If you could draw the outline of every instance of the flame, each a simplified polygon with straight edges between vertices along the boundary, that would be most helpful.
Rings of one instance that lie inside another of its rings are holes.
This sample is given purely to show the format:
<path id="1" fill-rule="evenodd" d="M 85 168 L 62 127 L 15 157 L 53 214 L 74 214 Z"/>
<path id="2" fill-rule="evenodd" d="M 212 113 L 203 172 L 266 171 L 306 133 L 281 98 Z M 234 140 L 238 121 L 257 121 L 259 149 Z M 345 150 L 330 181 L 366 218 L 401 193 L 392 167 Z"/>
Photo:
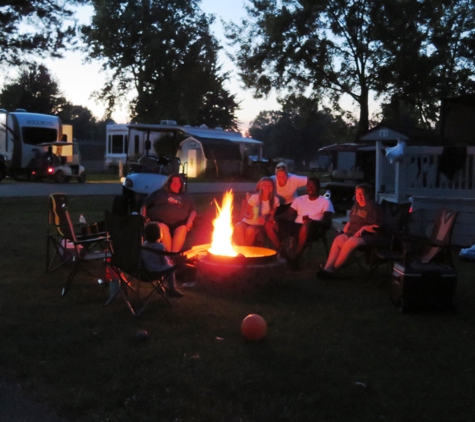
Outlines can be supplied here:
<path id="1" fill-rule="evenodd" d="M 214 229 L 212 239 L 211 248 L 208 250 L 213 254 L 218 255 L 229 256 L 233 257 L 238 255 L 233 246 L 232 242 L 233 228 L 232 219 L 233 197 L 233 192 L 230 190 L 224 194 L 222 205 L 221 208 L 215 200 L 215 202 L 218 212 L 218 216 L 213 222 Z"/>

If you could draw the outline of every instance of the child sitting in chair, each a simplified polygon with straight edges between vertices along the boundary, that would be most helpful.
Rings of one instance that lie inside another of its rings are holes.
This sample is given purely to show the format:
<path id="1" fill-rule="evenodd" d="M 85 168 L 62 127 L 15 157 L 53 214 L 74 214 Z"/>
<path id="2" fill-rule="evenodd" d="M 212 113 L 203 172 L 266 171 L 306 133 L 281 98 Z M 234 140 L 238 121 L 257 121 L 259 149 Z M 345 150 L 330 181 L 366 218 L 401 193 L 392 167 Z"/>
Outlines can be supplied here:
<path id="1" fill-rule="evenodd" d="M 145 270 L 152 272 L 161 272 L 173 268 L 173 265 L 170 260 L 166 255 L 157 254 L 152 251 L 146 249 L 152 249 L 163 252 L 166 251 L 165 246 L 160 241 L 162 237 L 160 227 L 157 222 L 151 222 L 146 224 L 144 231 L 145 242 L 143 243 L 142 254 L 142 260 Z M 183 296 L 183 293 L 176 289 L 175 273 L 173 271 L 165 278 L 168 285 L 167 293 L 169 297 L 173 297 L 177 298 Z"/>

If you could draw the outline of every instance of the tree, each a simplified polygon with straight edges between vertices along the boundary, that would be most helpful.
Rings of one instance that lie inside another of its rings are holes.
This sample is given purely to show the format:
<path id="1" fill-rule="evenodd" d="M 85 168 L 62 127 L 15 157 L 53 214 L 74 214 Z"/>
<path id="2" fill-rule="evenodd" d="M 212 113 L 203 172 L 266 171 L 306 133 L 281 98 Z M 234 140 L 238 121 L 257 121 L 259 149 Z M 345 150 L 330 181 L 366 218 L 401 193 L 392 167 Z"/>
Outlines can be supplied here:
<path id="1" fill-rule="evenodd" d="M 379 63 L 381 42 L 375 36 L 374 26 L 378 24 L 371 19 L 374 9 L 380 7 L 380 1 L 336 0 L 291 0 L 279 2 L 275 0 L 250 0 L 248 7 L 248 16 L 240 25 L 232 24 L 226 26 L 226 34 L 232 45 L 240 46 L 237 55 L 237 64 L 241 71 L 241 76 L 246 86 L 254 89 L 257 96 L 266 95 L 274 88 L 280 91 L 304 94 L 310 91 L 331 98 L 334 109 L 339 110 L 339 100 L 343 94 L 347 94 L 358 104 L 360 111 L 358 126 L 358 133 L 363 133 L 368 130 L 369 118 L 368 100 L 370 91 L 375 88 Z"/>
<path id="2" fill-rule="evenodd" d="M 385 7 L 380 9 L 377 19 L 390 22 L 390 26 L 380 26 L 381 37 L 384 41 L 384 64 L 378 80 L 380 96 L 383 100 L 383 116 L 403 120 L 411 120 L 420 126 L 428 128 L 435 126 L 439 119 L 439 108 L 442 100 L 454 96 L 475 92 L 474 70 L 475 44 L 475 3 L 470 0 L 427 0 L 421 3 L 414 2 L 411 7 L 400 7 L 399 1 L 387 2 Z"/>
<path id="3" fill-rule="evenodd" d="M 416 104 L 421 113 L 427 113 L 433 103 L 448 95 L 456 93 L 455 85 L 467 84 L 473 76 L 473 31 L 475 23 L 473 16 L 473 2 L 469 0 L 366 0 L 249 0 L 247 17 L 240 25 L 230 24 L 226 26 L 226 34 L 232 45 L 240 47 L 236 54 L 241 77 L 247 87 L 254 89 L 257 96 L 267 95 L 271 89 L 299 93 L 316 92 L 331 99 L 336 110 L 343 94 L 350 96 L 359 107 L 358 135 L 367 131 L 369 123 L 369 96 L 371 92 L 395 104 L 401 101 Z"/>
<path id="4" fill-rule="evenodd" d="M 103 140 L 105 137 L 105 130 L 98 123 L 90 110 L 86 107 L 75 105 L 68 103 L 58 114 L 63 123 L 73 125 L 73 135 L 75 139 L 80 140 L 92 139 L 97 138 L 98 134 Z"/>
<path id="5" fill-rule="evenodd" d="M 310 99 L 303 96 L 291 95 L 282 102 L 282 111 L 264 111 L 259 114 L 249 129 L 251 136 L 264 142 L 265 149 L 269 157 L 281 157 L 292 158 L 298 163 L 306 162 L 315 157 L 319 148 L 334 143 L 349 141 L 354 135 L 350 127 L 344 122 L 342 118 L 333 116 L 329 110 L 318 110 L 318 102 L 314 99 Z"/>
<path id="6" fill-rule="evenodd" d="M 209 127 L 238 128 L 234 113 L 238 106 L 234 96 L 223 87 L 228 76 L 222 73 L 217 63 L 218 43 L 211 34 L 209 27 L 213 19 L 200 11 L 195 0 L 143 0 L 138 2 L 130 0 L 92 0 L 95 10 L 91 26 L 83 28 L 84 39 L 88 45 L 91 58 L 104 60 L 104 70 L 112 72 L 111 78 L 96 96 L 105 102 L 109 112 L 132 91 L 137 94 L 130 104 L 132 120 L 139 122 L 158 122 L 162 120 L 175 120 L 179 123 L 195 125 L 206 123 Z"/>
<path id="7" fill-rule="evenodd" d="M 97 138 L 104 139 L 105 135 L 105 125 L 101 122 L 97 122 L 91 111 L 87 107 L 73 105 L 65 98 L 59 88 L 59 84 L 44 65 L 33 63 L 21 67 L 19 76 L 4 87 L 0 93 L 0 107 L 10 111 L 21 108 L 31 112 L 56 115 L 61 118 L 62 123 L 73 125 L 73 130 L 74 138 L 81 140 L 93 138 L 93 134 Z"/>
<path id="8" fill-rule="evenodd" d="M 72 43 L 76 34 L 76 28 L 71 7 L 80 4 L 87 2 L 87 0 L 75 0 L 59 1 L 40 0 L 30 1 L 7 0 L 0 3 L 0 63 L 17 66 L 24 62 L 24 59 L 32 56 L 47 57 L 45 56 L 59 57 L 66 46 Z"/>
<path id="9" fill-rule="evenodd" d="M 4 87 L 0 93 L 0 106 L 8 110 L 14 110 L 18 108 L 23 108 L 30 112 L 49 114 L 59 114 L 64 107 L 68 106 L 68 102 L 61 93 L 58 82 L 50 74 L 47 68 L 41 64 L 31 63 L 22 67 L 18 77 Z"/>

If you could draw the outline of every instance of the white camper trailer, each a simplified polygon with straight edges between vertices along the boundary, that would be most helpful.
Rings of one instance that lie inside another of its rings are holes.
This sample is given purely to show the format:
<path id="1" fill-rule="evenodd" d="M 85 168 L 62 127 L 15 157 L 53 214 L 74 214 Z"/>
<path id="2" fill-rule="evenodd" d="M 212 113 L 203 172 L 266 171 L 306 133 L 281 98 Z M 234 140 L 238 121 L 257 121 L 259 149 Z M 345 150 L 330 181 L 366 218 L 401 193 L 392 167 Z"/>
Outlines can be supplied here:
<path id="1" fill-rule="evenodd" d="M 34 165 L 36 156 L 43 149 L 37 145 L 47 142 L 62 141 L 62 125 L 61 120 L 57 116 L 26 112 L 18 110 L 14 112 L 8 112 L 5 110 L 0 110 L 0 154 L 4 157 L 7 173 L 15 177 L 21 174 L 25 174 L 29 176 Z"/>
<path id="2" fill-rule="evenodd" d="M 125 165 L 127 159 L 128 139 L 128 134 L 129 130 L 127 124 L 108 124 L 106 127 L 106 137 L 105 160 L 105 167 L 118 167 L 120 162 Z"/>

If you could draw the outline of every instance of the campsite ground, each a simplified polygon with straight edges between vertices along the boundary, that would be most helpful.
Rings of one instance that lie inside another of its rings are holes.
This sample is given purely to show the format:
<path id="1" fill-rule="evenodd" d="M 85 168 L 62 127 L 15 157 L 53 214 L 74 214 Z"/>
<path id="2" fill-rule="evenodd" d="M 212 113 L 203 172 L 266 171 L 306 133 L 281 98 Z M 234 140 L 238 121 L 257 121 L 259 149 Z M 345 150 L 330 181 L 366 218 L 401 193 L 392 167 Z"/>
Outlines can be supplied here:
<path id="1" fill-rule="evenodd" d="M 150 304 L 142 318 L 133 318 L 121 300 L 103 308 L 109 293 L 107 287 L 98 285 L 87 273 L 80 273 L 65 298 L 59 295 L 67 269 L 45 275 L 45 244 L 46 200 L 41 198 L 0 198 L 3 219 L 0 304 L 1 372 L 9 377 L 11 384 L 2 380 L 1 400 L 9 399 L 8 393 L 20 386 L 22 394 L 70 421 L 217 421 L 297 421 L 324 420 L 412 422 L 423 420 L 438 421 L 472 421 L 475 410 L 472 394 L 475 388 L 475 368 L 473 364 L 475 309 L 475 287 L 473 283 L 473 264 L 456 261 L 458 273 L 457 303 L 458 313 L 423 313 L 402 316 L 388 299 L 390 284 L 382 275 L 370 277 L 355 268 L 348 268 L 337 279 L 319 282 L 315 277 L 315 266 L 325 258 L 321 246 L 313 250 L 310 265 L 301 271 L 288 272 L 276 278 L 274 288 L 263 294 L 246 296 L 217 295 L 197 287 L 185 289 L 186 295 L 168 308 L 159 301 Z M 92 221 L 102 218 L 103 210 L 111 206 L 111 196 L 71 197 L 70 206 L 75 221 L 82 212 Z M 264 341 L 252 344 L 242 340 L 239 330 L 240 322 L 248 313 L 258 313 L 266 317 L 270 331 Z M 204 242 L 209 229 L 213 195 L 197 195 L 196 199 L 205 223 L 190 237 L 190 241 Z M 148 341 L 138 341 L 135 335 L 138 329 L 146 329 L 150 335 Z M 29 407 L 23 403 L 16 409 Z"/>

